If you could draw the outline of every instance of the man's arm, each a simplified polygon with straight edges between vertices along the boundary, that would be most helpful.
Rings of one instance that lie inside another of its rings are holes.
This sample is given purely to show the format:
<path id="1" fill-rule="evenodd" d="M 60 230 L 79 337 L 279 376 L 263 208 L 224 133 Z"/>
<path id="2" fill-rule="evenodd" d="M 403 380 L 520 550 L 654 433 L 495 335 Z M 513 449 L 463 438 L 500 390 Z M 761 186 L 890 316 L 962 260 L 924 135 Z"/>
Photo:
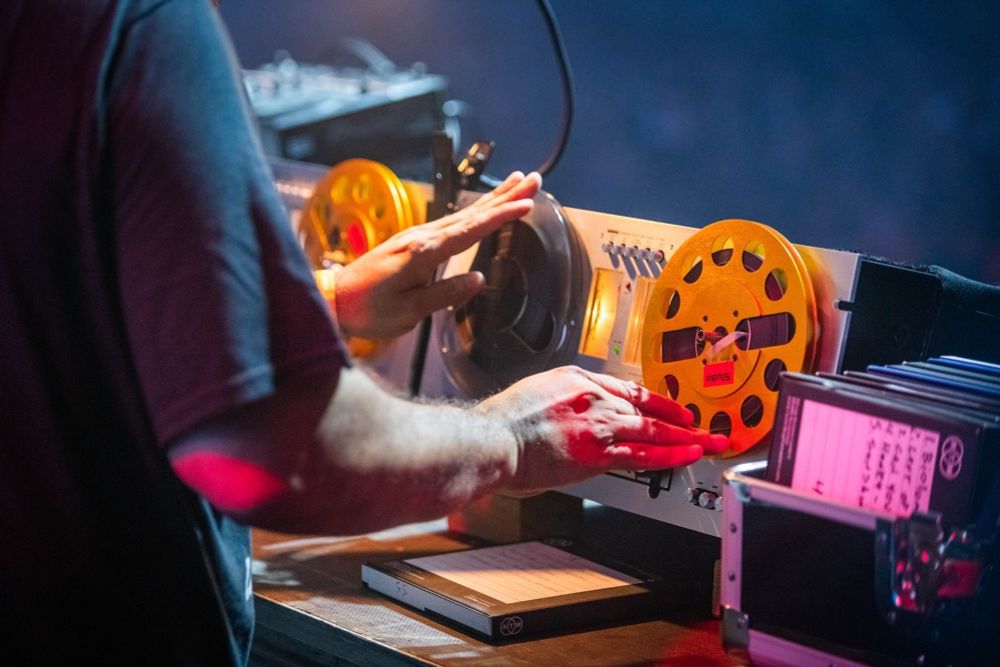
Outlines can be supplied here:
<path id="1" fill-rule="evenodd" d="M 250 524 L 282 531 L 354 534 L 444 515 L 490 490 L 529 492 L 573 482 L 610 469 L 655 469 L 690 464 L 705 452 L 718 453 L 726 446 L 725 438 L 690 429 L 691 414 L 676 403 L 628 383 L 569 367 L 534 376 L 480 404 L 465 406 L 413 402 L 389 394 L 358 368 L 343 369 L 337 384 L 320 380 L 280 388 L 274 396 L 243 407 L 195 428 L 167 448 L 177 475 L 221 509 Z"/>

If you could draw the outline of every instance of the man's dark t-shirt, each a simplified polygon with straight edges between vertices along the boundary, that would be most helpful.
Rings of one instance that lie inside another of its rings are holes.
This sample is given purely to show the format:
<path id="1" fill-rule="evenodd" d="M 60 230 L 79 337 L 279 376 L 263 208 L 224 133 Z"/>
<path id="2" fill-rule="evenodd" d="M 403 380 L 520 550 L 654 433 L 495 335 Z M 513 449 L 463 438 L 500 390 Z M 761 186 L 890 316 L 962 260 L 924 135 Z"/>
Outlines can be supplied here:
<path id="1" fill-rule="evenodd" d="M 28 656 L 45 663 L 68 654 L 73 662 L 215 664 L 244 660 L 252 622 L 247 529 L 218 514 L 174 477 L 161 447 L 199 422 L 271 394 L 278 383 L 318 373 L 330 378 L 346 362 L 331 320 L 281 208 L 245 112 L 229 44 L 208 0 L 6 0 L 0 7 L 0 407 L 0 619 L 5 659 Z"/>

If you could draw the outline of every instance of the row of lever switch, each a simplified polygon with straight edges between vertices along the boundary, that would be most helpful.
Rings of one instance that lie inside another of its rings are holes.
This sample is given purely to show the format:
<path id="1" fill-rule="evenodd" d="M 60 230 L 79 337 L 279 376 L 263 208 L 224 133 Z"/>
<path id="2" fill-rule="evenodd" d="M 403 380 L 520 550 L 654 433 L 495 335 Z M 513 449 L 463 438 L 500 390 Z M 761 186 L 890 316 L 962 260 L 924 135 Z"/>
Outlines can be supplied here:
<path id="1" fill-rule="evenodd" d="M 647 261 L 652 261 L 662 266 L 665 261 L 665 253 L 661 250 L 655 250 L 648 248 L 640 248 L 634 245 L 616 244 L 609 242 L 604 242 L 601 247 L 602 251 L 614 257 L 619 256 L 629 257 L 641 259 Z"/>

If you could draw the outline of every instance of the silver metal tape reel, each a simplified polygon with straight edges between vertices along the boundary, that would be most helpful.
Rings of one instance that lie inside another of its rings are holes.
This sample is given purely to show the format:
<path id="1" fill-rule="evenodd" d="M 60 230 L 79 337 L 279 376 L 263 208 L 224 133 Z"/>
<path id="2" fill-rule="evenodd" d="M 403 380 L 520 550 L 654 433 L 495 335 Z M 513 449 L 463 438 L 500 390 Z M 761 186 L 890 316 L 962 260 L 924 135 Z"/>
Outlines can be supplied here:
<path id="1" fill-rule="evenodd" d="M 482 272 L 486 278 L 485 289 L 465 306 L 436 314 L 438 338 L 446 371 L 452 382 L 470 397 L 482 397 L 497 391 L 528 375 L 570 362 L 576 353 L 589 276 L 581 243 L 560 206 L 550 194 L 538 193 L 532 211 L 524 218 L 507 225 L 480 242 L 470 269 Z"/>

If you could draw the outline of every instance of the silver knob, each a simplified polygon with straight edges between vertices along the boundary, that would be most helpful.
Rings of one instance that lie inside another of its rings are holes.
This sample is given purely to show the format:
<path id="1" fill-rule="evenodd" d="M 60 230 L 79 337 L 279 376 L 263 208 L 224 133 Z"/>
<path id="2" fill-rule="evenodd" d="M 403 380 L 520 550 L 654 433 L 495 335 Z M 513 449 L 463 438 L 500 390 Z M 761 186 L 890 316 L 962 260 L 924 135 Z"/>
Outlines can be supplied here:
<path id="1" fill-rule="evenodd" d="M 715 493 L 708 491 L 703 491 L 698 497 L 698 505 L 703 508 L 709 509 L 713 509 L 718 497 Z"/>

